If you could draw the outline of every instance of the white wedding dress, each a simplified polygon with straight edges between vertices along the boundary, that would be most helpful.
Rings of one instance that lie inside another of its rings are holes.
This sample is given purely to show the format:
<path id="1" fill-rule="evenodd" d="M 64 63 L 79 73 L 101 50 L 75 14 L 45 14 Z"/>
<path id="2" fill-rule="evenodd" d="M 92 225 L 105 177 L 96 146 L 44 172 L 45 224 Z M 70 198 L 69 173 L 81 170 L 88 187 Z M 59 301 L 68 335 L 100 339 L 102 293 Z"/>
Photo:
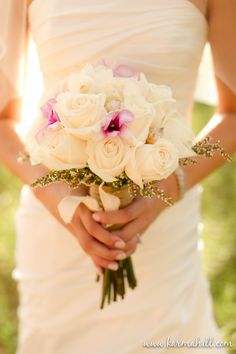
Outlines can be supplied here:
<path id="1" fill-rule="evenodd" d="M 134 291 L 129 290 L 124 300 L 99 310 L 101 283 L 95 283 L 95 268 L 74 237 L 54 219 L 41 203 L 35 198 L 29 188 L 25 186 L 22 191 L 20 204 L 16 217 L 17 236 L 16 255 L 16 266 L 13 275 L 18 283 L 20 298 L 18 313 L 20 320 L 18 354 L 133 354 L 146 353 L 147 349 L 141 344 L 153 342 L 158 343 L 168 340 L 193 341 L 197 336 L 203 341 L 210 336 L 216 342 L 220 337 L 212 312 L 212 302 L 207 281 L 202 271 L 198 243 L 199 238 L 198 227 L 200 220 L 200 205 L 199 186 L 191 189 L 182 201 L 164 211 L 148 229 L 142 237 L 143 242 L 132 257 L 139 285 Z M 190 121 L 194 89 L 202 51 L 207 40 L 208 24 L 203 14 L 189 0 L 50 0 L 34 0 L 29 9 L 30 24 L 37 46 L 45 87 L 49 87 L 71 71 L 77 70 L 88 62 L 95 63 L 102 58 L 111 63 L 118 62 L 130 65 L 137 71 L 143 71 L 151 81 L 170 85 L 178 102 L 178 107 L 185 117 Z M 222 348 L 169 349 L 171 353 L 226 353 Z M 157 352 L 166 353 L 165 345 Z"/>

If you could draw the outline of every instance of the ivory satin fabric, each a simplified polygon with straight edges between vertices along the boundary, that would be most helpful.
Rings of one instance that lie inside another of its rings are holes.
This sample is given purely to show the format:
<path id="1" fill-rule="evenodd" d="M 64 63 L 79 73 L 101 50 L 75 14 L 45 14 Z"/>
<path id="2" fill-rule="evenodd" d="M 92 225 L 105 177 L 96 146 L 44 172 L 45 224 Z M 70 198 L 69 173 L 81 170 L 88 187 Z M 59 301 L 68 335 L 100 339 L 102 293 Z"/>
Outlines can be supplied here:
<path id="1" fill-rule="evenodd" d="M 95 283 L 95 270 L 93 264 L 72 235 L 57 222 L 32 194 L 29 188 L 25 186 L 22 191 L 20 204 L 16 217 L 17 240 L 16 251 L 16 266 L 13 275 L 18 283 L 20 302 L 18 311 L 20 322 L 17 354 L 135 354 L 146 353 L 148 349 L 142 347 L 143 342 L 164 342 L 169 336 L 174 340 L 193 340 L 196 336 L 203 340 L 209 337 L 219 340 L 219 333 L 214 319 L 208 282 L 202 272 L 200 255 L 198 249 L 200 213 L 200 199 L 199 186 L 190 190 L 182 201 L 164 211 L 149 228 L 142 237 L 143 242 L 132 257 L 138 281 L 138 288 L 128 291 L 124 300 L 105 307 L 103 311 L 99 310 L 101 283 Z M 65 75 L 89 62 L 94 64 L 103 58 L 110 63 L 124 63 L 132 66 L 135 70 L 145 72 L 150 81 L 171 85 L 181 112 L 190 120 L 192 103 L 198 68 L 204 46 L 207 39 L 208 26 L 204 17 L 194 5 L 186 0 L 78 0 L 34 0 L 29 10 L 30 24 L 37 46 L 46 89 Z M 226 353 L 216 348 L 175 349 L 171 348 L 170 353 Z M 153 352 L 167 353 L 166 347 Z"/>

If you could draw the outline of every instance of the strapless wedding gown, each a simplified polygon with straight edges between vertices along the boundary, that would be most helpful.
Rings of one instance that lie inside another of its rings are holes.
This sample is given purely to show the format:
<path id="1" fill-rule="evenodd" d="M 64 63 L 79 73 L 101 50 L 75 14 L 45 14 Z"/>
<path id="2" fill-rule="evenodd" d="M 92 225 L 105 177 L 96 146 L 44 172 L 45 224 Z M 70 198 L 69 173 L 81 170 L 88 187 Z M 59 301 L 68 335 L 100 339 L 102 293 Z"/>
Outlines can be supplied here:
<path id="1" fill-rule="evenodd" d="M 95 268 L 74 237 L 54 219 L 41 203 L 35 199 L 29 188 L 25 186 L 22 191 L 20 204 L 16 217 L 17 234 L 16 265 L 13 275 L 18 283 L 20 302 L 18 313 L 20 320 L 18 354 L 132 354 L 147 353 L 143 343 L 165 343 L 166 339 L 192 341 L 198 336 L 203 342 L 208 336 L 217 341 L 220 337 L 212 312 L 212 305 L 208 282 L 202 272 L 200 255 L 198 249 L 200 213 L 199 187 L 192 188 L 182 200 L 164 211 L 148 229 L 142 237 L 142 242 L 133 257 L 139 287 L 128 292 L 124 301 L 114 303 L 103 310 L 99 310 L 101 283 L 95 283 Z M 30 24 L 37 46 L 45 87 L 49 87 L 65 75 L 89 62 L 94 64 L 102 58 L 111 63 L 126 63 L 138 71 L 143 71 L 151 81 L 170 85 L 177 100 L 179 109 L 188 120 L 191 116 L 192 103 L 198 68 L 208 31 L 207 21 L 197 8 L 187 0 L 50 0 L 34 0 L 29 10 Z M 223 349 L 196 348 L 193 353 L 226 353 Z M 171 353 L 191 353 L 191 348 L 172 349 Z M 164 346 L 158 352 L 165 353 L 168 349 Z"/>

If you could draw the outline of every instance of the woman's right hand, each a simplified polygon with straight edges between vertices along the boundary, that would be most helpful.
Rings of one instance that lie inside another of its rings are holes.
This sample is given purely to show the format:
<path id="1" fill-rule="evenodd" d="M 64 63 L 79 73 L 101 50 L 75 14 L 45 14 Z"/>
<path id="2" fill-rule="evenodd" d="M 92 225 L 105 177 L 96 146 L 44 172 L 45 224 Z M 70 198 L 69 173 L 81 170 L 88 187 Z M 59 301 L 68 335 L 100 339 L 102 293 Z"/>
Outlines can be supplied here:
<path id="1" fill-rule="evenodd" d="M 90 256 L 95 266 L 99 272 L 102 272 L 103 268 L 108 268 L 115 271 L 118 267 L 118 263 L 116 261 L 126 258 L 126 253 L 121 249 L 126 248 L 126 243 L 119 237 L 105 229 L 102 225 L 95 221 L 92 216 L 92 212 L 82 203 L 78 206 L 70 224 L 65 224 L 59 214 L 57 207 L 62 198 L 70 193 L 68 187 L 64 184 L 58 183 L 43 187 L 39 187 L 32 190 L 35 195 L 64 227 L 66 227 L 78 241 L 83 250 Z M 85 195 L 86 190 L 78 189 L 72 195 Z"/>
<path id="2" fill-rule="evenodd" d="M 78 207 L 74 215 L 71 223 L 69 227 L 74 235 L 78 240 L 81 246 L 86 253 L 91 257 L 93 262 L 98 269 L 98 270 L 102 271 L 103 268 L 108 268 L 112 270 L 118 270 L 118 264 L 116 261 L 124 259 L 127 257 L 125 252 L 121 249 L 125 248 L 126 244 L 120 237 L 112 233 L 107 230 L 100 224 L 94 220 L 92 216 L 92 213 L 82 202 Z"/>

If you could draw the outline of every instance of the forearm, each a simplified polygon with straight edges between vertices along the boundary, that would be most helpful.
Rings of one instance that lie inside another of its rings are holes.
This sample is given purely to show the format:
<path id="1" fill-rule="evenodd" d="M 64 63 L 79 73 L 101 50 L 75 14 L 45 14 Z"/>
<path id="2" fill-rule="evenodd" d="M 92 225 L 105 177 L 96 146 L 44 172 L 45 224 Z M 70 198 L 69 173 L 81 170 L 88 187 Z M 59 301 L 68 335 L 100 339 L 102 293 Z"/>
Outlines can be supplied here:
<path id="1" fill-rule="evenodd" d="M 30 185 L 35 179 L 44 175 L 48 171 L 47 168 L 41 165 L 35 166 L 31 166 L 30 161 L 25 161 L 23 165 L 17 161 L 20 152 L 24 152 L 24 145 L 20 138 L 16 132 L 16 125 L 14 121 L 10 119 L 0 120 L 0 159 L 11 171 L 15 175 L 24 183 Z"/>
<path id="2" fill-rule="evenodd" d="M 220 140 L 221 145 L 225 151 L 231 155 L 236 151 L 236 138 L 235 134 L 236 130 L 236 113 L 216 113 L 209 122 L 200 133 L 198 137 L 199 140 L 207 136 L 211 136 L 214 141 Z M 207 159 L 203 157 L 197 157 L 197 164 L 185 166 L 184 169 L 186 181 L 186 188 L 189 189 L 201 181 L 226 162 L 226 161 L 218 151 L 211 159 Z"/>

